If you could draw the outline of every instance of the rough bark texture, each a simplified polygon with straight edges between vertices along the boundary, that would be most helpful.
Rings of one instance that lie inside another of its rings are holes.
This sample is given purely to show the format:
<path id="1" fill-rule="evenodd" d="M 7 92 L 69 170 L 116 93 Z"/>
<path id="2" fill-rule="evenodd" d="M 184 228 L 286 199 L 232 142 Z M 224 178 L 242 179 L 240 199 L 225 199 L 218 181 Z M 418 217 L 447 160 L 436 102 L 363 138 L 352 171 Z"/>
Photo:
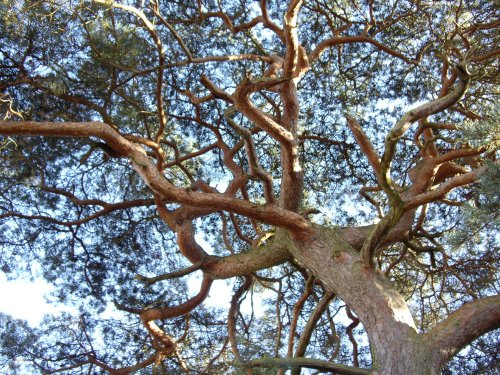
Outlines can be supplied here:
<path id="1" fill-rule="evenodd" d="M 447 361 L 461 350 L 465 346 L 484 333 L 496 329 L 500 328 L 500 296 L 497 295 L 473 301 L 465 305 L 457 311 L 449 315 L 446 319 L 436 326 L 428 333 L 422 336 L 430 349 L 430 353 L 435 370 L 438 371 Z"/>
<path id="2" fill-rule="evenodd" d="M 333 292 L 340 296 L 353 310 L 366 328 L 372 348 L 373 364 L 373 370 L 375 374 L 401 374 L 405 373 L 420 374 L 430 374 L 430 363 L 415 361 L 421 351 L 422 346 L 419 338 L 410 312 L 404 300 L 393 288 L 388 280 L 377 271 L 365 267 L 359 254 L 339 235 L 340 231 L 333 229 L 318 228 L 316 236 L 307 241 L 301 242 L 291 248 L 292 255 L 302 264 L 309 269 Z"/>
<path id="3" fill-rule="evenodd" d="M 500 327 L 500 296 L 491 297 L 470 303 L 451 315 L 447 319 L 425 335 L 418 334 L 411 314 L 405 301 L 386 278 L 379 271 L 368 268 L 363 264 L 359 252 L 355 250 L 343 239 L 341 230 L 317 227 L 316 235 L 305 241 L 298 241 L 290 247 L 290 252 L 297 261 L 309 270 L 328 287 L 330 291 L 340 296 L 355 312 L 367 331 L 372 349 L 372 374 L 411 374 L 420 375 L 439 374 L 443 365 L 465 345 L 484 333 Z"/>

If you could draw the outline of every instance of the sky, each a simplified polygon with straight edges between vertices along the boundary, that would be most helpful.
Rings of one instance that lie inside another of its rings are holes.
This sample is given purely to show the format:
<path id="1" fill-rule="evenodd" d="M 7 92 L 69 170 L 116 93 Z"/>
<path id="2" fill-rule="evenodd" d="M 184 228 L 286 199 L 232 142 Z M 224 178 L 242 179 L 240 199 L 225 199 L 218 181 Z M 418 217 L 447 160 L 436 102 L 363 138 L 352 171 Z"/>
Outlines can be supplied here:
<path id="1" fill-rule="evenodd" d="M 67 310 L 70 308 L 47 303 L 45 297 L 53 290 L 52 286 L 41 279 L 38 279 L 33 282 L 25 280 L 19 280 L 7 281 L 7 277 L 4 273 L 0 273 L 0 311 L 18 319 L 26 319 L 30 325 L 35 326 L 39 325 L 42 319 L 45 314 L 56 314 L 62 310 Z"/>

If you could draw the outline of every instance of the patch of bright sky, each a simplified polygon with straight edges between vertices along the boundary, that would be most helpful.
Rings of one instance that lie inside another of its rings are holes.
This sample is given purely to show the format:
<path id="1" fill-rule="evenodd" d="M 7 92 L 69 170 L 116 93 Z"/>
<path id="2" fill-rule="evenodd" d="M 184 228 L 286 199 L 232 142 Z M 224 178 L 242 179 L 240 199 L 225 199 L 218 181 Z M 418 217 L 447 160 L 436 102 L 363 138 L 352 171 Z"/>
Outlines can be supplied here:
<path id="1" fill-rule="evenodd" d="M 0 311 L 10 315 L 15 318 L 27 320 L 30 325 L 35 326 L 39 325 L 45 314 L 58 314 L 63 311 L 72 313 L 77 311 L 73 308 L 59 304 L 49 303 L 46 298 L 55 288 L 40 278 L 33 281 L 25 280 L 7 280 L 5 273 L 0 273 Z"/>

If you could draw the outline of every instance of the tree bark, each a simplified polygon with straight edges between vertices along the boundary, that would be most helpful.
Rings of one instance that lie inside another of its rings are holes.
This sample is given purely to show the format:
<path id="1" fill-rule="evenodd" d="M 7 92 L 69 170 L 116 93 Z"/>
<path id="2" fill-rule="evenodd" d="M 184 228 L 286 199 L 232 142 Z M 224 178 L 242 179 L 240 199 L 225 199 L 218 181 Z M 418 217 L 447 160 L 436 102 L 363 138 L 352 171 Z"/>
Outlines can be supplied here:
<path id="1" fill-rule="evenodd" d="M 365 267 L 358 251 L 354 250 L 342 237 L 339 230 L 332 229 L 318 228 L 315 236 L 306 241 L 296 241 L 296 246 L 290 246 L 291 253 L 298 262 L 313 272 L 315 276 L 323 282 L 327 289 L 336 294 L 348 304 L 362 322 L 369 338 L 372 350 L 372 373 L 384 375 L 397 374 L 427 375 L 437 373 L 431 361 L 432 357 L 428 346 L 417 332 L 412 316 L 406 303 L 402 297 L 379 271 Z"/>
<path id="2" fill-rule="evenodd" d="M 500 328 L 500 295 L 488 297 L 470 302 L 451 314 L 444 320 L 427 333 L 423 337 L 431 349 L 433 358 L 433 362 L 439 369 L 459 351 L 464 347 L 483 334 L 489 331 Z"/>

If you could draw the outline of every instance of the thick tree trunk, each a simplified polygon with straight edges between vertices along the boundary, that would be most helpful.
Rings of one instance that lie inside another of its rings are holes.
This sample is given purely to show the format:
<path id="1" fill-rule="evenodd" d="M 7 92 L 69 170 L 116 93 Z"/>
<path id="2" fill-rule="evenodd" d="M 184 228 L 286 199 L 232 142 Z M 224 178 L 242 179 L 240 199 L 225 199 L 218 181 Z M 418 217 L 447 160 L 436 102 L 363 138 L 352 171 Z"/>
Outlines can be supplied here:
<path id="1" fill-rule="evenodd" d="M 418 334 L 411 314 L 405 301 L 386 278 L 378 271 L 366 268 L 362 263 L 359 252 L 355 250 L 333 229 L 318 228 L 316 236 L 300 242 L 296 242 L 296 246 L 291 246 L 291 251 L 296 260 L 307 268 L 324 283 L 326 287 L 343 299 L 356 314 L 363 324 L 368 334 L 372 350 L 373 374 L 394 375 L 399 374 L 426 375 L 438 373 L 438 369 L 427 345 Z"/>

